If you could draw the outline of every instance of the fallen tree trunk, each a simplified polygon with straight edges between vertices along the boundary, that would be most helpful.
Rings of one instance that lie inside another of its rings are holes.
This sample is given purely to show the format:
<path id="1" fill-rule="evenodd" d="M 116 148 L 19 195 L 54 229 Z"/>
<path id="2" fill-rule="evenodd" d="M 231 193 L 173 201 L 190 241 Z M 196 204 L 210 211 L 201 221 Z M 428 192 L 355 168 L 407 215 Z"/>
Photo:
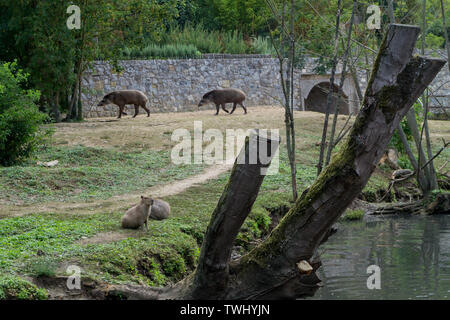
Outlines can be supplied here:
<path id="1" fill-rule="evenodd" d="M 415 201 L 409 202 L 398 203 L 380 206 L 375 210 L 371 213 L 372 215 L 395 214 L 423 214 L 427 215 L 440 214 L 450 214 L 450 193 L 445 193 L 443 194 L 439 194 Z"/>
<path id="2" fill-rule="evenodd" d="M 229 181 L 213 215 L 203 244 L 199 266 L 194 274 L 171 288 L 159 289 L 150 289 L 131 287 L 112 288 L 114 292 L 119 291 L 121 295 L 130 297 L 182 299 L 205 298 L 246 299 L 267 297 L 269 292 L 276 290 L 298 278 L 296 292 L 300 293 L 311 292 L 317 280 L 313 272 L 307 276 L 299 271 L 297 264 L 303 260 L 309 262 L 315 271 L 319 264 L 311 261 L 318 247 L 330 233 L 333 224 L 363 189 L 385 150 L 395 130 L 406 113 L 443 66 L 446 61 L 412 56 L 412 52 L 420 30 L 418 27 L 392 24 L 389 28 L 378 54 L 365 95 L 363 104 L 350 133 L 340 150 L 310 188 L 297 200 L 294 206 L 285 216 L 265 241 L 237 261 L 229 262 L 231 246 L 255 199 L 263 178 L 257 175 L 245 176 L 254 169 L 241 170 L 235 165 Z M 246 193 L 240 195 L 232 190 L 248 190 Z M 246 185 L 239 185 L 234 181 L 240 181 Z"/>

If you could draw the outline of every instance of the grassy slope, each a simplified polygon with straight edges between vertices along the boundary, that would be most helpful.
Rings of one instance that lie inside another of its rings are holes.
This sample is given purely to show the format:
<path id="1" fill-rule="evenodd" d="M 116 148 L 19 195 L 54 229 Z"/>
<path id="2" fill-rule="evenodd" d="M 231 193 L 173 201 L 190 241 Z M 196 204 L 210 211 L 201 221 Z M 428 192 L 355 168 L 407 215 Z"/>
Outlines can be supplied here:
<path id="1" fill-rule="evenodd" d="M 19 294 L 12 283 L 25 290 L 24 298 L 43 298 L 45 294 L 25 286 L 18 276 L 30 276 L 63 274 L 68 265 L 75 264 L 81 267 L 85 276 L 112 282 L 135 282 L 161 286 L 179 280 L 194 269 L 199 253 L 199 248 L 211 214 L 228 178 L 227 172 L 216 179 L 164 199 L 172 205 L 172 217 L 164 221 L 151 221 L 148 232 L 120 230 L 120 221 L 127 204 L 121 203 L 112 211 L 99 209 L 89 215 L 73 212 L 69 214 L 52 210 L 50 205 L 46 213 L 0 219 L 0 296 Z M 154 115 L 148 120 L 142 117 L 109 123 L 91 120 L 81 124 L 58 125 L 54 141 L 51 146 L 37 154 L 36 158 L 21 166 L 0 169 L 0 205 L 35 205 L 46 206 L 47 201 L 94 202 L 98 199 L 108 199 L 113 195 L 129 192 L 134 192 L 155 184 L 162 184 L 194 174 L 202 170 L 194 166 L 177 167 L 170 164 L 169 153 L 174 143 L 169 140 L 173 129 L 180 127 L 191 128 L 194 120 L 203 120 L 204 130 L 208 128 L 282 128 L 283 110 L 271 108 L 258 109 L 251 109 L 249 115 L 225 116 L 213 117 L 210 111 L 182 114 Z M 236 242 L 242 251 L 251 246 L 254 240 L 266 232 L 270 221 L 268 210 L 289 203 L 289 171 L 285 149 L 282 145 L 279 175 L 266 177 L 257 201 Z M 296 118 L 297 140 L 298 182 L 300 192 L 314 181 L 316 172 L 315 166 L 318 153 L 317 143 L 320 139 L 320 127 L 323 117 L 314 113 L 297 113 Z M 370 190 L 387 187 L 387 171 L 377 170 L 365 190 Z M 450 136 L 448 122 L 433 122 L 433 139 Z M 45 161 L 59 159 L 61 164 L 54 168 L 43 168 L 35 165 L 36 160 Z M 113 239 L 101 238 L 104 234 L 114 234 Z M 100 241 L 83 243 L 96 236 Z M 442 159 L 449 158 L 447 150 Z"/>

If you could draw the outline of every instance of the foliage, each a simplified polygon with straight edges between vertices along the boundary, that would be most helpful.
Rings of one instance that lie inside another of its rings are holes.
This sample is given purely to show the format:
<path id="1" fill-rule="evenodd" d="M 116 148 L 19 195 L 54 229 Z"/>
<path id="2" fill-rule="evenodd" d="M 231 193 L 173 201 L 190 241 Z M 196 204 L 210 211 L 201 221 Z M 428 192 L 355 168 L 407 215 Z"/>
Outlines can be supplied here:
<path id="1" fill-rule="evenodd" d="M 194 26 L 188 23 L 184 28 L 174 27 L 165 34 L 162 38 L 161 43 L 166 44 L 174 44 L 193 45 L 202 53 L 230 53 L 243 54 L 248 53 L 267 54 L 271 54 L 273 50 L 271 44 L 266 37 L 261 36 L 245 39 L 243 33 L 236 30 L 234 31 L 209 31 L 201 24 Z"/>
<path id="2" fill-rule="evenodd" d="M 396 130 L 393 136 L 389 145 L 389 146 L 393 147 L 398 151 L 403 154 L 405 151 L 403 144 L 397 131 L 398 130 Z M 419 132 L 423 121 L 423 116 L 421 104 L 418 102 L 416 103 L 415 103 L 413 107 L 418 125 L 419 125 Z M 412 133 L 407 121 L 405 117 L 400 123 L 406 136 L 408 141 L 412 141 L 413 139 Z"/>
<path id="3" fill-rule="evenodd" d="M 45 114 L 39 112 L 36 102 L 39 98 L 39 92 L 35 90 L 24 90 L 20 86 L 27 81 L 28 75 L 18 68 L 16 62 L 13 63 L 5 63 L 0 65 L 0 164 L 5 165 L 10 165 L 23 159 L 31 155 L 38 145 L 42 144 L 43 140 L 49 135 L 49 131 L 42 130 L 41 126 L 47 118 Z"/>
<path id="4" fill-rule="evenodd" d="M 167 45 L 149 44 L 141 50 L 141 49 L 135 47 L 131 49 L 126 47 L 127 48 L 122 49 L 122 58 L 127 59 L 152 59 L 175 58 L 197 58 L 201 56 L 201 54 L 195 46 L 191 45 L 177 44 L 173 45 L 169 44 Z"/>
<path id="5" fill-rule="evenodd" d="M 33 284 L 21 278 L 13 276 L 0 276 L 0 300 L 44 300 L 48 298 L 47 292 L 43 289 L 39 289 Z"/>
<path id="6" fill-rule="evenodd" d="M 343 216 L 340 218 L 343 220 L 351 221 L 356 220 L 361 220 L 364 216 L 364 210 L 360 209 L 355 209 L 353 210 L 347 210 Z"/>
<path id="7" fill-rule="evenodd" d="M 0 51 L 0 60 L 9 61 L 17 58 L 20 66 L 30 73 L 30 81 L 29 85 L 40 90 L 42 94 L 40 103 L 43 108 L 51 110 L 55 120 L 59 121 L 59 112 L 71 107 L 69 117 L 73 112 L 74 99 L 78 97 L 77 85 L 83 73 L 96 58 L 106 59 L 115 62 L 125 42 L 129 46 L 142 43 L 144 36 L 158 40 L 167 23 L 177 16 L 176 1 L 140 0 L 121 1 L 117 0 L 84 0 L 78 3 L 81 10 L 81 30 L 69 30 L 65 24 L 69 16 L 66 11 L 73 1 L 38 1 L 27 0 L 23 1 L 0 1 L 0 48 L 8 48 Z"/>

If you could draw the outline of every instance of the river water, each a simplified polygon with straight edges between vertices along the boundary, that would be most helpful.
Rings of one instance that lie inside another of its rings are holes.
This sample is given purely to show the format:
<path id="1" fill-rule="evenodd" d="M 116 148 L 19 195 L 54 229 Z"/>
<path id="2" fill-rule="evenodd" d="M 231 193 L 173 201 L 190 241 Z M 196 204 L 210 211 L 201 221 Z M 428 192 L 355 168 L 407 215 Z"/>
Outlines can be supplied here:
<path id="1" fill-rule="evenodd" d="M 338 225 L 338 231 L 323 245 L 319 249 L 322 265 L 317 274 L 322 281 L 322 287 L 318 289 L 315 295 L 306 299 L 437 299 L 450 300 L 450 215 L 430 216 L 402 216 L 390 215 L 382 217 L 366 217 L 363 221 L 351 222 L 343 222 Z M 380 269 L 380 281 L 381 289 L 368 289 L 367 280 L 374 272 L 367 273 L 367 268 L 372 265 L 377 265 Z"/>

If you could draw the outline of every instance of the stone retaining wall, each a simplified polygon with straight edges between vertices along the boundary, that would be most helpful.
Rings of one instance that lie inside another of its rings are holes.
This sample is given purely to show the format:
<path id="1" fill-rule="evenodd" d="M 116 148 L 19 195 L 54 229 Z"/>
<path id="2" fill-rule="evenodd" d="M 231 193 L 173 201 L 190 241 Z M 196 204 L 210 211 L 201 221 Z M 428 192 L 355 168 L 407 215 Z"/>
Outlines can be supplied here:
<path id="1" fill-rule="evenodd" d="M 126 89 L 135 89 L 143 91 L 148 97 L 151 112 L 166 112 L 195 111 L 202 96 L 207 92 L 214 89 L 232 87 L 239 88 L 247 94 L 246 106 L 281 105 L 282 95 L 278 60 L 266 55 L 242 55 L 213 54 L 203 55 L 201 59 L 151 60 L 128 60 L 120 61 L 119 65 L 124 69 L 119 73 L 115 72 L 107 61 L 95 61 L 92 69 L 85 74 L 83 81 L 83 109 L 85 117 L 117 116 L 118 108 L 113 105 L 97 107 L 98 103 L 105 94 L 115 90 Z M 329 75 L 318 75 L 314 73 L 317 58 L 308 57 L 302 70 L 295 70 L 294 76 L 295 86 L 295 98 L 294 105 L 296 109 L 305 110 L 305 102 L 314 87 L 329 82 Z M 450 75 L 446 65 L 430 86 L 430 110 L 437 111 L 449 107 L 450 87 Z M 351 76 L 347 75 L 344 87 L 344 94 L 347 98 L 348 112 L 354 112 L 358 110 L 360 102 Z M 358 69 L 358 75 L 363 91 L 366 85 L 365 73 Z M 336 71 L 336 79 L 340 78 L 340 64 Z M 202 107 L 203 108 L 216 109 L 213 105 Z M 127 111 L 134 112 L 132 106 L 128 106 Z"/>
<path id="2" fill-rule="evenodd" d="M 267 105 L 279 105 L 281 98 L 279 67 L 276 59 L 268 57 L 234 58 L 225 58 L 169 60 L 130 60 L 118 62 L 123 69 L 121 73 L 114 72 L 108 62 L 100 61 L 95 62 L 91 71 L 87 72 L 83 80 L 83 101 L 84 117 L 117 116 L 118 107 L 112 105 L 96 107 L 104 94 L 118 89 L 135 89 L 143 91 L 148 97 L 151 112 L 163 112 L 194 111 L 203 94 L 211 90 L 218 88 L 236 87 L 247 93 L 246 106 Z M 205 108 L 215 108 L 213 105 Z M 129 111 L 135 108 L 128 107 Z M 300 100 L 297 95 L 296 100 Z"/>

